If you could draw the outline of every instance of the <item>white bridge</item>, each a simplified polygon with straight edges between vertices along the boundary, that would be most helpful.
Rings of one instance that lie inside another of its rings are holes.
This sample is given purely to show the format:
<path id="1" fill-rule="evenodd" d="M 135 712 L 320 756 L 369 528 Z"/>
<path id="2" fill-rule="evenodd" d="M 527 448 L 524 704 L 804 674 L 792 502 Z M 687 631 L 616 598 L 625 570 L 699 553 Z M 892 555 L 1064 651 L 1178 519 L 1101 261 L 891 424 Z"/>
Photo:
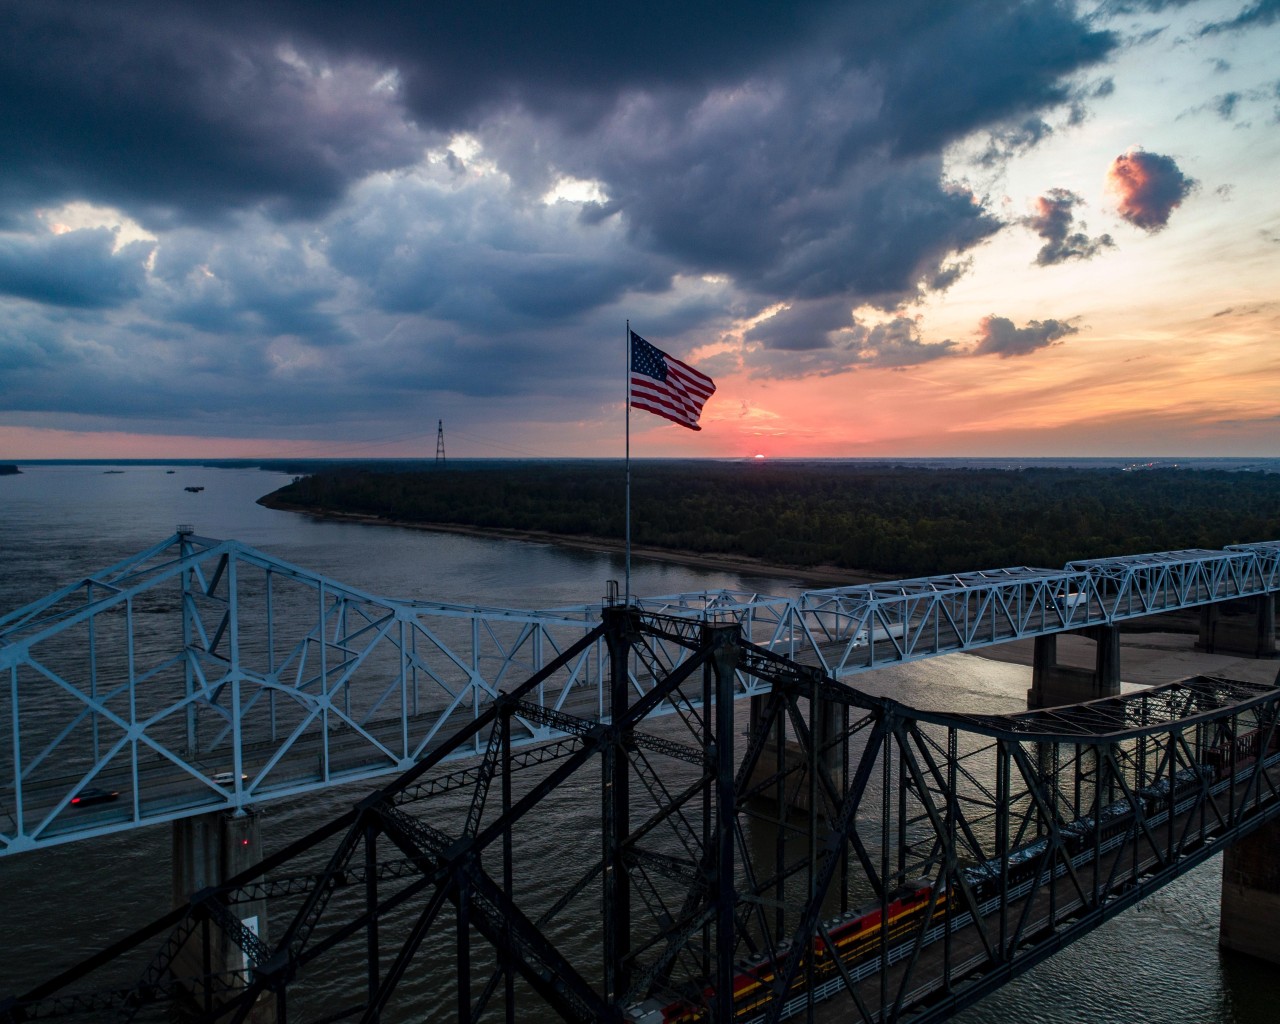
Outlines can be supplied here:
<path id="1" fill-rule="evenodd" d="M 0 856 L 222 809 L 238 809 L 335 785 L 400 773 L 481 712 L 498 693 L 534 676 L 599 624 L 600 604 L 529 611 L 474 607 L 373 596 L 231 540 L 206 539 L 181 526 L 172 538 L 0 618 Z M 840 679 L 881 666 L 1244 598 L 1267 599 L 1280 589 L 1280 541 L 1190 550 L 1073 562 L 1060 570 L 1021 567 L 809 591 L 791 598 L 722 590 L 634 600 L 644 611 L 717 623 L 738 622 L 745 639 Z M 609 656 L 599 641 L 542 680 L 536 698 L 543 707 L 584 717 L 603 717 Z M 558 737 L 548 717 L 522 723 L 513 743 L 544 743 Z M 762 693 L 760 680 L 741 678 L 738 696 Z M 650 684 L 645 673 L 633 671 L 629 680 L 638 694 Z"/>

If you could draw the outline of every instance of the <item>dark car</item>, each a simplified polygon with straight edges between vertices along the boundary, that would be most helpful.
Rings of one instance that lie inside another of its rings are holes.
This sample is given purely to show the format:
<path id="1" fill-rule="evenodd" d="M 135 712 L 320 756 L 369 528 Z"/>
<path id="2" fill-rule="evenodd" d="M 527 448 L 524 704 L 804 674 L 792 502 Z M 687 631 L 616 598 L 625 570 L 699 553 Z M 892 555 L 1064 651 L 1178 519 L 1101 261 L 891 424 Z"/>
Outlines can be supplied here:
<path id="1" fill-rule="evenodd" d="M 113 801 L 119 796 L 119 792 L 96 787 L 82 789 L 71 801 L 72 806 L 84 806 Z"/>

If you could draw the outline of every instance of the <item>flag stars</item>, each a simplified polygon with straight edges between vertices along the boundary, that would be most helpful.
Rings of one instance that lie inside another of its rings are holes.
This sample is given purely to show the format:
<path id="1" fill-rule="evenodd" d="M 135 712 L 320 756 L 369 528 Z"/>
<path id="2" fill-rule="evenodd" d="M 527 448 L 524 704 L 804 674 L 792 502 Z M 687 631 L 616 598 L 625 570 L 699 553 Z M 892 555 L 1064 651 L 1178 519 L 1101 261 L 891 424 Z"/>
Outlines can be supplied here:
<path id="1" fill-rule="evenodd" d="M 699 419 L 704 402 L 717 390 L 710 377 L 654 347 L 634 332 L 629 332 L 631 345 L 629 399 L 631 407 L 651 412 L 693 430 L 700 430 Z"/>
<path id="2" fill-rule="evenodd" d="M 661 352 L 642 338 L 632 332 L 631 336 L 632 352 L 632 370 L 660 381 L 665 381 L 667 377 L 667 364 Z"/>

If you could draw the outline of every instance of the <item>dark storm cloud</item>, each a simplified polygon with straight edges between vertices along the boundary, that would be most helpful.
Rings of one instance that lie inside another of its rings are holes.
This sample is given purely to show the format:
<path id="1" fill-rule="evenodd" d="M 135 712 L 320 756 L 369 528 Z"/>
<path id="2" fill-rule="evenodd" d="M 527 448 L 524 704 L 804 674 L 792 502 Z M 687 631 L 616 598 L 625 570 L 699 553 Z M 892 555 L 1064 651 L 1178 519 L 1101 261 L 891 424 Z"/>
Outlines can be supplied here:
<path id="1" fill-rule="evenodd" d="M 622 333 L 618 325 L 586 329 L 522 333 L 518 336 L 465 333 L 427 321 L 414 323 L 387 344 L 350 368 L 362 382 L 381 390 L 408 389 L 420 396 L 425 389 L 484 399 L 554 394 L 561 401 L 600 400 L 599 379 L 606 375 L 622 384 Z M 582 372 L 566 373 L 564 367 L 571 365 Z"/>
<path id="2" fill-rule="evenodd" d="M 1037 255 L 1036 264 L 1047 267 L 1073 259 L 1087 259 L 1115 244 L 1107 233 L 1092 239 L 1082 231 L 1074 231 L 1074 209 L 1084 201 L 1069 190 L 1057 188 L 1038 198 L 1035 213 L 1023 219 L 1023 223 L 1046 241 Z"/>
<path id="3" fill-rule="evenodd" d="M 636 243 L 706 273 L 730 273 L 740 286 L 768 299 L 847 297 L 850 305 L 868 303 L 887 309 L 919 296 L 927 283 L 943 273 L 944 265 L 997 232 L 1002 225 L 967 191 L 949 187 L 941 179 L 940 161 L 932 159 L 887 165 L 869 163 L 824 171 L 832 154 L 819 137 L 790 152 L 805 152 L 804 159 L 787 159 L 789 148 L 782 142 L 769 162 L 734 160 L 732 148 L 699 138 L 689 150 L 674 148 L 613 168 L 609 179 L 626 210 Z M 785 117 L 757 130 L 788 135 Z"/>
<path id="4" fill-rule="evenodd" d="M 1172 213 L 1197 186 L 1195 180 L 1183 174 L 1173 158 L 1135 148 L 1115 159 L 1108 172 L 1108 184 L 1117 197 L 1119 215 L 1131 224 L 1151 232 L 1158 231 L 1166 226 Z"/>
<path id="5" fill-rule="evenodd" d="M 616 300 L 626 289 L 665 288 L 675 267 L 623 245 L 617 224 L 582 225 L 572 204 L 547 203 L 514 194 L 500 175 L 458 176 L 443 168 L 437 176 L 421 173 L 412 180 L 364 186 L 328 226 L 325 252 L 334 269 L 368 286 L 377 308 L 390 313 L 425 313 L 468 327 L 488 327 L 499 330 L 533 322 L 573 317 Z"/>
<path id="6" fill-rule="evenodd" d="M 1003 358 L 1025 355 L 1058 342 L 1061 338 L 1077 333 L 1079 329 L 1066 322 L 1056 320 L 1030 321 L 1026 327 L 1018 328 L 1008 318 L 992 315 L 984 318 L 979 325 L 979 342 L 971 352 L 975 355 L 996 354 Z"/>
<path id="7" fill-rule="evenodd" d="M 886 108 L 882 126 L 894 136 L 895 149 L 906 152 L 929 152 L 977 128 L 1068 102 L 1073 94 L 1067 75 L 1105 59 L 1120 43 L 1110 32 L 1096 31 L 1064 5 L 1046 2 L 1023 3 L 934 4 L 946 14 L 896 42 L 898 49 L 886 72 Z"/>
<path id="8" fill-rule="evenodd" d="M 23 402 L 33 397 L 31 389 L 24 386 L 24 378 L 28 373 L 57 367 L 62 361 L 58 352 L 63 347 L 62 335 L 57 326 L 46 319 L 32 316 L 32 307 L 0 314 L 0 372 L 0 408 L 15 409 L 24 407 Z M 36 400 L 41 401 L 44 395 L 37 395 Z"/>
<path id="9" fill-rule="evenodd" d="M 377 86 L 387 67 L 355 58 L 307 63 L 287 50 L 288 35 L 259 36 L 206 22 L 197 7 L 185 11 L 181 4 L 87 4 L 66 0 L 32 3 L 0 2 L 0 35 L 9 42 L 0 52 L 0 203 L 58 202 L 72 197 L 120 205 L 148 224 L 205 219 L 259 204 L 284 214 L 315 213 L 337 200 L 354 177 L 411 162 L 420 150 L 421 138 L 405 121 L 391 90 Z"/>
<path id="10" fill-rule="evenodd" d="M 339 277 L 308 249 L 306 237 L 249 229 L 238 235 L 225 235 L 212 247 L 207 235 L 197 232 L 174 232 L 159 249 L 153 271 L 153 286 L 142 308 L 159 322 L 177 322 L 205 332 L 268 339 L 284 335 L 298 336 L 313 345 L 330 345 L 354 341 L 336 313 L 324 309 L 336 298 L 340 286 Z"/>
<path id="11" fill-rule="evenodd" d="M 848 304 L 838 301 L 798 303 L 776 313 L 745 332 L 744 339 L 750 344 L 758 344 L 771 351 L 800 352 L 832 349 L 835 334 L 851 324 L 852 318 Z"/>
<path id="12" fill-rule="evenodd" d="M 314 215 L 335 203 L 351 183 L 373 170 L 407 166 L 418 157 L 426 130 L 469 128 L 487 109 L 520 107 L 550 114 L 570 130 L 595 124 L 623 89 L 703 83 L 775 53 L 837 3 L 669 4 L 666 9 L 622 3 L 586 8 L 578 4 L 509 5 L 381 2 L 197 2 L 193 0 L 145 0 L 97 5 L 71 0 L 0 0 L 0 33 L 11 44 L 0 49 L 0 204 L 58 201 L 73 196 L 121 205 L 146 222 L 201 220 L 249 207 L 265 207 L 285 216 Z"/>
<path id="13" fill-rule="evenodd" d="M 105 227 L 38 236 L 0 237 L 0 293 L 54 306 L 96 309 L 119 306 L 140 295 L 145 281 L 145 262 L 153 247 L 150 242 L 133 242 L 114 251 L 117 234 Z"/>
<path id="14" fill-rule="evenodd" d="M 221 5 L 212 16 L 229 25 L 255 24 L 268 33 L 302 34 L 328 49 L 379 54 L 402 70 L 409 107 L 425 123 L 452 129 L 473 124 L 477 111 L 518 102 L 532 110 L 552 113 L 570 127 L 586 127 L 601 117 L 617 92 L 659 86 L 704 86 L 745 65 L 767 60 L 803 39 L 843 6 L 838 0 L 804 0 L 780 5 L 772 0 L 749 0 L 729 6 L 707 0 L 664 0 L 653 2 L 506 4 L 444 2 L 431 4 L 393 0 L 354 5 L 341 0 L 286 0 L 269 5 L 245 0 Z M 896 25 L 911 18 L 871 13 L 867 27 L 882 22 Z M 193 0 L 186 6 L 204 13 L 210 6 Z"/>
<path id="15" fill-rule="evenodd" d="M 355 6 L 342 0 L 276 0 L 272 4 L 235 0 L 212 5 L 194 0 L 169 0 L 164 5 L 144 4 L 153 17 L 200 20 L 227 34 L 305 40 L 331 53 L 358 53 L 395 66 L 402 74 L 406 102 L 420 123 L 451 129 L 473 125 L 479 112 L 518 104 L 578 132 L 600 123 L 620 95 L 668 90 L 696 93 L 741 79 L 743 68 L 779 66 L 821 51 L 849 66 L 878 66 L 884 71 L 891 130 L 906 149 L 919 152 L 987 120 L 1061 101 L 1068 94 L 1062 76 L 1105 56 L 1117 42 L 1053 0 L 979 0 L 962 5 L 941 5 L 928 0 L 851 4 L 841 0 L 747 0 L 730 6 L 708 0 L 621 1 L 605 5 L 557 2 L 539 4 L 435 3 L 381 0 Z M 945 93 L 944 109 L 927 99 Z"/>
<path id="16" fill-rule="evenodd" d="M 102 319 L 91 320 L 69 313 L 57 320 L 37 313 L 33 306 L 7 305 L 0 310 L 0 408 L 8 412 L 33 412 L 62 418 L 62 426 L 71 414 L 135 415 L 140 408 L 160 408 L 167 419 L 182 415 L 181 409 L 190 396 L 176 397 L 189 389 L 193 374 L 181 374 L 171 381 L 167 379 L 172 369 L 161 354 L 164 348 L 134 337 L 122 343 L 116 328 Z"/>
<path id="17" fill-rule="evenodd" d="M 910 318 L 900 317 L 893 320 L 875 325 L 869 328 L 859 322 L 854 324 L 854 333 L 861 336 L 864 364 L 885 367 L 904 367 L 917 365 L 956 354 L 959 350 L 957 343 L 948 339 L 938 342 L 925 342 L 920 335 L 919 323 Z"/>
<path id="18" fill-rule="evenodd" d="M 867 55 L 856 15 L 835 26 L 804 61 L 766 69 L 711 92 L 657 91 L 622 102 L 604 131 L 573 155 L 582 176 L 602 179 L 637 243 L 707 272 L 728 272 L 745 287 L 771 298 L 817 298 L 839 294 L 887 309 L 914 298 L 953 259 L 1002 227 L 974 196 L 945 182 L 938 150 L 979 126 L 1021 125 L 1020 145 L 1030 145 L 1045 133 L 1031 110 L 1068 99 L 1062 76 L 1105 57 L 1115 41 L 1069 20 L 1057 4 L 927 6 L 929 16 L 906 4 L 913 30 L 881 39 L 873 59 Z"/>
<path id="19" fill-rule="evenodd" d="M 947 146 L 983 130 L 1006 157 L 1033 147 L 1086 99 L 1078 77 L 1115 53 L 1119 41 L 1058 0 L 853 2 L 843 0 L 510 5 L 326 0 L 120 0 L 114 3 L 0 0 L 0 244 L 0 289 L 24 299 L 2 325 L 4 355 L 24 365 L 23 408 L 106 410 L 137 391 L 137 418 L 307 424 L 413 407 L 428 390 L 516 401 L 522 393 L 593 395 L 615 370 L 606 346 L 623 314 L 643 312 L 647 331 L 682 352 L 777 304 L 789 308 L 752 331 L 750 372 L 778 376 L 835 373 L 860 366 L 909 366 L 960 353 L 953 341 L 926 342 L 900 305 L 952 285 L 983 243 L 1005 226 L 982 197 L 946 178 Z M 112 233 L 90 229 L 51 239 L 31 227 L 31 209 L 74 201 L 114 208 L 151 230 L 158 241 L 114 249 Z M 595 202 L 549 202 L 548 193 L 563 179 L 595 184 Z M 851 310 L 872 305 L 887 312 L 879 325 L 852 319 Z M 103 311 L 94 324 L 71 323 L 67 309 Z"/>
<path id="20" fill-rule="evenodd" d="M 1115 43 L 1051 0 L 970 3 L 956 8 L 925 2 L 847 6 L 838 2 L 718 4 L 708 2 L 582 7 L 576 4 L 513 5 L 496 12 L 484 4 L 290 2 L 209 4 L 174 0 L 101 5 L 55 0 L 39 3 L 0 3 L 0 31 L 16 42 L 0 59 L 0 137 L 6 146 L 6 193 L 56 200 L 71 190 L 93 189 L 95 199 L 194 216 L 262 204 L 293 213 L 322 209 L 368 171 L 411 163 L 419 141 L 401 113 L 428 129 L 471 128 L 495 110 L 525 110 L 573 135 L 597 130 L 625 98 L 644 90 L 688 109 L 715 87 L 740 88 L 748 68 L 771 74 L 789 65 L 833 65 L 875 80 L 877 116 L 869 123 L 859 111 L 847 111 L 841 141 L 855 158 L 868 144 L 925 154 L 977 127 L 1065 99 L 1064 75 L 1106 57 Z"/>
<path id="21" fill-rule="evenodd" d="M 858 366 L 899 368 L 913 366 L 961 353 L 958 345 L 951 340 L 929 343 L 922 339 L 918 322 L 910 317 L 897 317 L 875 324 L 869 324 L 851 315 L 847 305 L 836 301 L 799 303 L 776 314 L 746 332 L 746 365 L 755 375 L 785 378 L 838 373 Z"/>

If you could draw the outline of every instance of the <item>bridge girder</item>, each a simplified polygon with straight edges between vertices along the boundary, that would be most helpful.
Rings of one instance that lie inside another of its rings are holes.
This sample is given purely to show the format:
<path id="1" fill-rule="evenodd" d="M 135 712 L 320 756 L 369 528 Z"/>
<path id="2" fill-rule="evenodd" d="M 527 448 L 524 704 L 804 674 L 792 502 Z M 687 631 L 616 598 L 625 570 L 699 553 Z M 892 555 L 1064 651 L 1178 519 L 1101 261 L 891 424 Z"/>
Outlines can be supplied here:
<path id="1" fill-rule="evenodd" d="M 672 1006 L 699 1020 L 732 1021 L 754 1000 L 750 1016 L 779 1021 L 821 998 L 843 999 L 853 1020 L 940 1020 L 1280 812 L 1279 689 L 1206 678 L 1070 709 L 1005 716 L 929 714 L 856 690 L 821 671 L 742 640 L 740 628 L 613 608 L 590 634 L 496 700 L 406 772 L 327 825 L 49 983 L 0 1005 L 0 1021 L 112 1011 L 145 1020 L 183 1006 L 201 1020 L 243 1020 L 266 1000 L 283 1019 L 374 1019 L 400 999 L 422 999 L 408 980 L 434 958 L 447 957 L 457 1020 L 510 1019 L 534 1000 L 565 1020 L 639 1020 Z M 531 702 L 539 687 L 597 642 L 606 643 L 619 674 L 608 721 L 578 717 Z M 219 928 L 241 948 L 248 967 L 228 977 L 183 973 L 185 947 Z M 236 925 L 228 907 L 264 896 L 272 902 L 277 940 L 265 947 Z M 741 673 L 764 688 L 763 706 L 740 750 L 732 709 Z M 513 749 L 513 736 L 543 716 L 569 735 L 542 759 Z M 331 994 L 318 1007 L 308 980 L 354 970 L 347 1014 L 336 1016 Z M 137 984 L 91 984 L 131 962 Z M 474 765 L 459 769 L 453 754 L 478 751 Z M 522 870 L 542 850 L 536 881 Z M 570 813 L 572 828 L 556 829 L 559 813 Z"/>
<path id="2" fill-rule="evenodd" d="M 538 670 L 595 627 L 598 606 L 521 611 L 377 597 L 233 541 L 203 538 L 184 528 L 166 541 L 0 618 L 0 725 L 10 741 L 0 746 L 0 856 L 216 810 L 239 809 L 352 781 L 392 777 L 427 754 L 465 719 L 474 718 L 512 681 Z M 641 611 L 696 622 L 735 623 L 750 642 L 844 680 L 879 666 L 1280 590 L 1280 541 L 1211 551 L 1182 551 L 1073 563 L 1062 571 L 1022 567 L 806 592 L 795 599 L 724 590 L 640 599 Z M 600 640 L 544 683 L 526 705 L 589 719 L 607 717 L 607 650 Z M 516 747 L 544 745 L 562 735 L 550 714 L 520 716 L 512 741 Z M 735 696 L 759 695 L 768 689 L 756 676 L 735 672 Z M 72 802 L 90 788 L 119 795 L 87 811 Z M 641 695 L 652 681 L 633 674 L 627 685 Z"/>

